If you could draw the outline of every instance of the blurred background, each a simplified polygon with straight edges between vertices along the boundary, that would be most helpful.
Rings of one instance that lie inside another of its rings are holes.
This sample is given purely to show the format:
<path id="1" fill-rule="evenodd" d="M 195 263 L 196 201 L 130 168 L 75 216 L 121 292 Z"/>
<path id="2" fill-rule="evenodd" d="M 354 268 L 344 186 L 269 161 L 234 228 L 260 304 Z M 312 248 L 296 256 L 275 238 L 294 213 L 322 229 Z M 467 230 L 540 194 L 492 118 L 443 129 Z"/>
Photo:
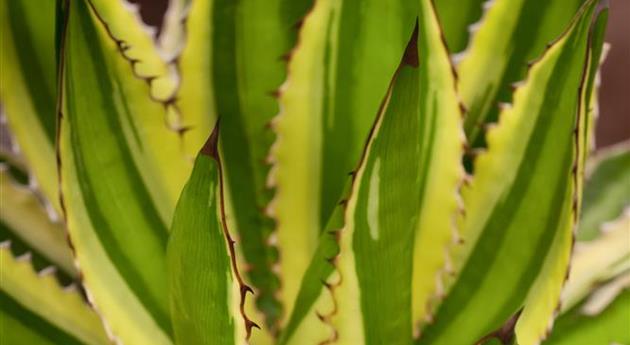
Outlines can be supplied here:
<path id="1" fill-rule="evenodd" d="M 600 93 L 600 117 L 597 124 L 596 133 L 596 144 L 598 148 L 608 146 L 625 140 L 630 139 L 630 0 L 611 0 L 606 40 L 610 45 L 610 50 L 602 68 Z M 163 14 L 166 10 L 169 0 L 128 0 L 140 5 L 141 15 L 146 23 L 159 28 L 161 24 Z"/>

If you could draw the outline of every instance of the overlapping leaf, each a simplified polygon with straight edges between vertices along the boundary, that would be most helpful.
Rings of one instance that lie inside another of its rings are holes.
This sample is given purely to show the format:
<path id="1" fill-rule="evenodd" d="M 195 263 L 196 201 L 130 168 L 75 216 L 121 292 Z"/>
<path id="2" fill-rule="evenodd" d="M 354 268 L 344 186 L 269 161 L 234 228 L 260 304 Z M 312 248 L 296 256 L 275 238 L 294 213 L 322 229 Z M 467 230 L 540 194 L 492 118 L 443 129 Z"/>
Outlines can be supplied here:
<path id="1" fill-rule="evenodd" d="M 219 116 L 222 122 L 222 151 L 224 157 L 229 219 L 242 240 L 239 244 L 247 270 L 249 280 L 257 291 L 258 307 L 266 313 L 268 326 L 274 329 L 281 311 L 274 294 L 279 287 L 278 277 L 271 270 L 277 259 L 277 252 L 269 246 L 269 237 L 274 223 L 264 215 L 263 210 L 269 201 L 270 192 L 264 184 L 269 167 L 265 162 L 273 136 L 267 124 L 278 111 L 278 106 L 273 94 L 284 79 L 286 70 L 282 57 L 295 44 L 296 24 L 306 11 L 311 1 L 264 0 L 226 1 L 193 0 L 172 2 L 167 18 L 165 35 L 160 39 L 164 52 L 174 57 L 182 51 L 176 62 L 181 74 L 181 86 L 178 93 L 178 105 L 185 123 L 191 119 L 200 119 L 194 126 L 209 129 Z"/>
<path id="2" fill-rule="evenodd" d="M 495 337 L 507 342 L 511 338 L 515 319 L 523 311 L 515 327 L 518 344 L 536 344 L 545 334 L 557 304 L 568 266 L 573 230 L 579 205 L 586 119 L 585 98 L 590 59 L 589 34 L 596 2 L 590 0 L 580 11 L 565 34 L 550 47 L 545 54 L 530 70 L 524 85 L 516 90 L 513 104 L 502 111 L 499 124 L 488 132 L 488 152 L 478 156 L 474 166 L 475 175 L 470 185 L 462 190 L 467 210 L 461 222 L 464 243 L 455 253 L 454 265 L 457 276 L 435 318 L 435 322 L 423 330 L 419 343 L 424 344 L 472 343 L 481 339 Z M 505 321 L 513 327 L 502 328 Z"/>
<path id="3" fill-rule="evenodd" d="M 526 83 L 515 92 L 514 105 L 503 107 L 499 126 L 488 133 L 489 152 L 477 158 L 473 183 L 465 189 L 468 212 L 456 224 L 463 138 L 454 78 L 431 1 L 399 0 L 394 2 L 318 0 L 305 18 L 286 73 L 279 57 L 295 44 L 293 24 L 307 12 L 309 1 L 173 1 L 162 46 L 171 65 L 159 57 L 148 34 L 122 1 L 72 0 L 65 5 L 59 145 L 62 204 L 88 294 L 118 341 L 135 344 L 243 343 L 253 324 L 246 318 L 243 303 L 247 288 L 239 275 L 228 225 L 237 231 L 249 279 L 258 291 L 258 303 L 274 333 L 281 317 L 276 291 L 280 285 L 271 267 L 279 259 L 271 245 L 277 240 L 281 251 L 282 297 L 286 310 L 281 343 L 332 341 L 339 343 L 413 343 L 414 327 L 432 319 L 436 294 L 452 293 L 438 311 L 436 323 L 423 330 L 419 343 L 470 343 L 483 337 L 511 338 L 514 324 L 519 344 L 537 344 L 547 331 L 565 277 L 580 196 L 595 72 L 605 18 L 599 12 L 594 25 L 590 23 L 596 1 L 589 0 L 570 27 L 531 69 Z M 464 101 L 472 106 L 466 130 L 477 146 L 482 140 L 479 125 L 495 118 L 493 103 L 510 98 L 504 87 L 523 73 L 523 61 L 538 53 L 543 44 L 565 27 L 579 0 L 554 1 L 545 13 L 532 16 L 536 2 L 498 0 L 485 18 L 461 67 Z M 12 121 L 26 146 L 53 142 L 45 115 L 46 88 L 29 85 L 30 73 L 10 74 L 19 87 L 15 103 L 32 110 L 26 118 Z M 23 43 L 40 43 L 42 35 L 13 20 L 14 11 L 36 18 L 30 3 L 2 3 L 3 37 L 11 40 L 5 56 L 15 62 L 25 50 Z M 222 118 L 221 167 L 215 142 L 197 158 L 192 176 L 179 201 L 171 239 L 166 240 L 176 201 L 193 167 L 189 160 L 218 116 Z M 465 39 L 461 26 L 477 16 L 476 0 L 457 13 L 445 7 L 448 41 L 459 47 Z M 27 150 L 25 158 L 51 180 L 42 184 L 45 195 L 57 201 L 54 176 L 41 167 L 53 166 L 50 152 Z M 59 245 L 41 252 L 73 273 L 58 231 L 53 237 Z M 444 283 L 451 261 L 448 248 L 460 227 L 466 242 L 455 251 L 455 280 Z M 598 222 L 627 201 L 613 192 L 605 212 L 593 211 Z M 274 138 L 266 124 L 280 111 L 272 126 L 278 136 L 268 161 L 275 165 L 266 182 L 268 168 L 263 161 Z M 167 74 L 179 65 L 183 80 L 176 103 L 174 79 Z M 275 197 L 265 210 L 277 221 L 277 236 L 270 236 L 274 223 L 261 212 L 271 197 L 269 187 L 275 187 Z M 3 297 L 3 309 L 27 316 L 23 306 Z M 11 227 L 27 226 L 21 237 L 35 232 L 11 210 Z M 35 342 L 43 341 L 32 326 L 21 334 Z M 67 343 L 86 335 L 50 333 Z M 343 189 L 349 171 L 361 160 L 350 187 Z M 19 132 L 34 125 L 33 140 Z M 38 57 L 27 59 L 42 66 L 51 59 Z M 418 14 L 417 35 L 407 44 Z M 623 294 L 610 309 L 625 301 Z M 623 176 L 612 183 L 624 186 Z"/>

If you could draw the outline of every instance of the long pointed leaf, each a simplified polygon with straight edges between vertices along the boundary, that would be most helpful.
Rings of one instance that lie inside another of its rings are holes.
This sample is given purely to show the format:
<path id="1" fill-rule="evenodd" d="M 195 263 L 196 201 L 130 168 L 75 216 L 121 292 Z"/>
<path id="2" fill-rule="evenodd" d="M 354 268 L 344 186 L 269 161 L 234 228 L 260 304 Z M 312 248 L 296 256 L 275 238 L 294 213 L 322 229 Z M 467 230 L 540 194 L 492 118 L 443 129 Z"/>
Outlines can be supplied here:
<path id="1" fill-rule="evenodd" d="M 457 210 L 457 187 L 463 176 L 463 169 L 460 163 L 463 144 L 459 106 L 455 92 L 455 81 L 433 8 L 428 1 L 422 3 L 418 35 L 413 35 L 403 63 L 415 65 L 401 67 L 395 79 L 391 95 L 387 96 L 377 124 L 370 137 L 370 147 L 354 179 L 353 193 L 345 211 L 347 224 L 338 232 L 344 221 L 338 220 L 330 223 L 320 239 L 320 245 L 303 280 L 296 309 L 287 330 L 284 338 L 321 340 L 322 332 L 342 343 L 380 342 L 410 342 L 412 319 L 417 320 L 423 316 L 438 283 L 446 258 L 446 249 L 455 234 L 454 221 Z M 337 254 L 336 236 L 344 245 L 337 261 L 341 278 L 334 276 L 330 260 Z M 329 326 L 329 331 L 317 325 L 317 315 Z M 401 195 L 414 202 L 400 204 Z M 384 188 L 386 181 L 397 181 Z M 316 302 L 313 297 L 318 291 L 320 296 Z M 318 279 L 328 283 L 318 286 Z"/>
<path id="2" fill-rule="evenodd" d="M 318 239 L 342 194 L 347 175 L 356 165 L 363 143 L 379 107 L 379 103 L 398 65 L 414 26 L 417 10 L 417 1 L 397 0 L 393 2 L 318 0 L 302 25 L 296 48 L 291 52 L 287 79 L 280 89 L 280 112 L 272 124 L 277 137 L 270 155 L 273 166 L 269 176 L 269 184 L 275 188 L 275 196 L 266 211 L 277 221 L 277 235 L 281 258 L 282 286 L 282 298 L 289 316 L 298 292 L 300 281 L 317 246 Z"/>
<path id="3" fill-rule="evenodd" d="M 520 344 L 534 344 L 543 337 L 557 303 L 568 265 L 574 224 L 579 203 L 586 112 L 583 106 L 584 86 L 588 73 L 588 39 L 595 2 L 591 0 L 581 11 L 567 31 L 530 70 L 526 83 L 515 92 L 513 106 L 506 107 L 501 114 L 499 124 L 488 132 L 488 152 L 478 156 L 474 167 L 475 175 L 469 187 L 463 190 L 466 212 L 462 222 L 464 244 L 457 250 L 454 262 L 457 278 L 436 315 L 435 322 L 424 329 L 419 342 L 423 344 L 446 344 L 471 343 L 494 336 L 503 339 L 510 338 L 516 316 L 525 304 L 525 310 L 517 325 L 517 337 Z M 540 88 L 545 88 L 546 93 L 539 93 Z M 504 321 L 508 327 L 502 328 Z"/>
<path id="4" fill-rule="evenodd" d="M 225 219 L 221 167 L 217 150 L 218 142 L 218 126 L 197 158 L 190 178 L 182 193 L 176 209 L 168 246 L 168 261 L 170 284 L 170 296 L 172 316 L 176 344 L 240 344 L 249 335 L 254 323 L 247 318 L 244 313 L 245 296 L 250 290 L 243 282 L 236 268 L 234 242 L 230 236 Z"/>
<path id="5" fill-rule="evenodd" d="M 67 9 L 67 25 L 62 49 L 63 71 L 62 107 L 60 117 L 59 148 L 61 190 L 67 224 L 77 260 L 89 295 L 115 336 L 127 343 L 170 344 L 171 327 L 169 316 L 165 253 L 168 230 L 176 200 L 192 168 L 183 151 L 179 134 L 166 126 L 167 109 L 151 98 L 147 82 L 133 74 L 135 65 L 124 53 L 102 14 L 94 11 L 94 5 L 88 0 L 72 0 Z"/>
<path id="6" fill-rule="evenodd" d="M 243 241 L 238 242 L 247 269 L 247 277 L 257 291 L 257 305 L 266 315 L 267 324 L 275 331 L 282 309 L 275 297 L 280 284 L 272 268 L 278 258 L 275 248 L 271 248 L 269 238 L 275 224 L 262 213 L 272 194 L 265 185 L 269 166 L 264 162 L 274 136 L 267 124 L 279 109 L 273 95 L 286 75 L 285 63 L 281 58 L 294 44 L 296 33 L 295 23 L 301 18 L 310 4 L 309 0 L 270 0 L 222 1 L 194 0 L 172 2 L 167 19 L 166 33 L 162 38 L 162 49 L 177 58 L 177 65 L 181 73 L 181 85 L 178 92 L 178 105 L 182 112 L 185 125 L 200 128 L 210 128 L 219 115 L 222 120 L 222 151 L 224 157 L 229 219 Z M 184 42 L 174 42 L 183 38 Z M 197 132 L 200 137 L 206 134 Z"/>
<path id="7" fill-rule="evenodd" d="M 561 292 L 566 281 L 569 262 L 575 241 L 575 235 L 578 229 L 580 210 L 582 206 L 583 180 L 585 173 L 585 163 L 588 155 L 591 118 L 592 114 L 590 109 L 593 95 L 595 91 L 594 84 L 595 76 L 599 65 L 607 19 L 607 8 L 598 5 L 591 22 L 587 39 L 587 58 L 579 88 L 579 100 L 576 121 L 574 127 L 574 152 L 572 172 L 572 185 L 571 232 L 561 232 L 556 236 L 537 278 L 528 294 L 523 311 L 515 327 L 516 337 L 521 344 L 537 344 L 542 339 L 546 338 L 557 313 L 558 306 L 561 302 Z"/>

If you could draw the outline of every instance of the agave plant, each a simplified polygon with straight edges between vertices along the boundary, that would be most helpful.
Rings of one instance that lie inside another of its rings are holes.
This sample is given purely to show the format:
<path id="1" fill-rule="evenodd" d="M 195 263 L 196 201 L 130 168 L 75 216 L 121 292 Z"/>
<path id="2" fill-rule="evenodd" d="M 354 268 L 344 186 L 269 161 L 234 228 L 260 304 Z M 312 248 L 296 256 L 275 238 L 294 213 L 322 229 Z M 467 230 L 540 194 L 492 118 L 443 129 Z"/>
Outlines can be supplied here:
<path id="1" fill-rule="evenodd" d="M 630 157 L 629 143 L 589 156 L 597 110 L 597 71 L 602 54 L 607 8 L 594 0 L 496 0 L 491 2 L 435 0 L 172 0 L 160 34 L 142 24 L 136 8 L 122 0 L 1 0 L 3 140 L 2 146 L 0 338 L 3 344 L 356 344 L 596 344 L 629 343 L 630 269 Z"/>

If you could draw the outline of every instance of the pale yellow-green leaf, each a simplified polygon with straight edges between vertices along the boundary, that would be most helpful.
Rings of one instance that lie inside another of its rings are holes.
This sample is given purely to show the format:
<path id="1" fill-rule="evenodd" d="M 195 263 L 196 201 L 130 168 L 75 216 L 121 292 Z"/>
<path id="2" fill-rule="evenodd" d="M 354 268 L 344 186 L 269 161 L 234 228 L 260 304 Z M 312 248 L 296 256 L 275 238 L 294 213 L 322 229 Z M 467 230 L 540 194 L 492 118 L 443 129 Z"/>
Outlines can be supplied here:
<path id="1" fill-rule="evenodd" d="M 41 272 L 37 273 L 31 265 L 28 255 L 15 259 L 10 250 L 10 243 L 6 242 L 0 244 L 0 290 L 10 296 L 24 307 L 59 328 L 72 335 L 86 344 L 95 345 L 110 344 L 99 318 L 82 297 L 76 287 L 68 288 L 61 287 L 53 274 Z"/>

